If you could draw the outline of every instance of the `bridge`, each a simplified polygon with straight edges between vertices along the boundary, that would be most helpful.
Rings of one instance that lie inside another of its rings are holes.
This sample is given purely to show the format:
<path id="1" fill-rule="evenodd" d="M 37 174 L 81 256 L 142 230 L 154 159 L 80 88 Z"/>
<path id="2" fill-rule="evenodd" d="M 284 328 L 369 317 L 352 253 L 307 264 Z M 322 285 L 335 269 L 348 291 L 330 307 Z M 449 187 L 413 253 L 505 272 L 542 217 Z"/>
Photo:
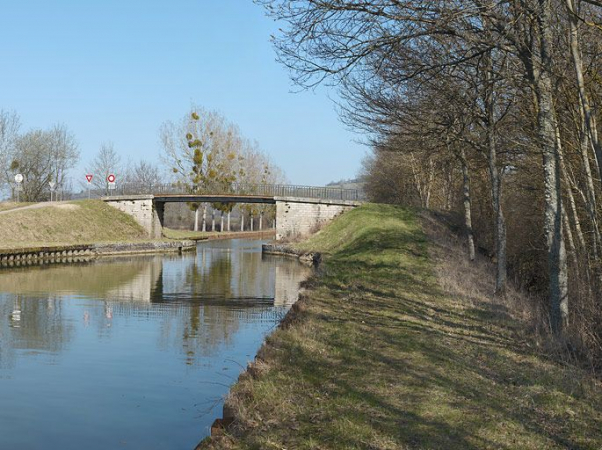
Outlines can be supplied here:
<path id="1" fill-rule="evenodd" d="M 119 189 L 111 191 L 111 195 L 101 197 L 106 203 L 134 217 L 137 222 L 147 230 L 150 238 L 161 238 L 163 229 L 165 205 L 172 202 L 201 203 L 268 204 L 276 206 L 276 240 L 307 235 L 314 229 L 330 221 L 338 215 L 359 205 L 362 197 L 361 192 L 354 189 L 289 185 L 253 185 L 233 184 L 221 193 L 217 188 L 215 193 L 196 193 L 189 189 L 172 185 L 139 186 L 125 185 Z"/>

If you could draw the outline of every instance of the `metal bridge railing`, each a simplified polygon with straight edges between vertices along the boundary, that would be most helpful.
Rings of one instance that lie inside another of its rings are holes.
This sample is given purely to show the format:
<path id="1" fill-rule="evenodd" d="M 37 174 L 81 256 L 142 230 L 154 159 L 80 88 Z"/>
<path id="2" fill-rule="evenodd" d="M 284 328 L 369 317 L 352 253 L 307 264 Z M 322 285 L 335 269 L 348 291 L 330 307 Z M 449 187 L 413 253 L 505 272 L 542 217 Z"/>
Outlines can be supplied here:
<path id="1" fill-rule="evenodd" d="M 103 196 L 126 195 L 171 195 L 184 194 L 241 195 L 257 195 L 273 197 L 290 197 L 313 198 L 329 200 L 358 201 L 363 199 L 363 194 L 361 190 L 332 187 L 302 186 L 304 185 L 256 184 L 235 183 L 225 188 L 216 187 L 199 190 L 194 190 L 189 186 L 185 186 L 178 184 L 149 184 L 143 185 L 137 184 L 125 183 L 121 185 L 116 185 L 114 189 L 96 189 L 90 191 L 90 196 L 95 199 Z"/>

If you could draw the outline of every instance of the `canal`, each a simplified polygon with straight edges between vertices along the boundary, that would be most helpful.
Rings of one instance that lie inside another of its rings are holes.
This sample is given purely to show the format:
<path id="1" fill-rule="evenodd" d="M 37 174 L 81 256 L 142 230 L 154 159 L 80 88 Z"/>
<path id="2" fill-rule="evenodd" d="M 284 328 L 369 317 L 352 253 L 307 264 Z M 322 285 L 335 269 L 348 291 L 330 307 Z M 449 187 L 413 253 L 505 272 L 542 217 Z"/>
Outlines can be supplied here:
<path id="1" fill-rule="evenodd" d="M 252 360 L 264 339 L 278 324 L 297 297 L 299 282 L 308 276 L 310 270 L 293 260 L 261 255 L 261 241 L 233 240 L 200 243 L 195 254 L 116 257 L 74 263 L 0 270 L 0 449 L 34 450 L 43 448 L 69 450 L 145 449 L 190 450 L 206 435 L 213 420 L 221 414 L 222 400 L 248 361 Z"/>

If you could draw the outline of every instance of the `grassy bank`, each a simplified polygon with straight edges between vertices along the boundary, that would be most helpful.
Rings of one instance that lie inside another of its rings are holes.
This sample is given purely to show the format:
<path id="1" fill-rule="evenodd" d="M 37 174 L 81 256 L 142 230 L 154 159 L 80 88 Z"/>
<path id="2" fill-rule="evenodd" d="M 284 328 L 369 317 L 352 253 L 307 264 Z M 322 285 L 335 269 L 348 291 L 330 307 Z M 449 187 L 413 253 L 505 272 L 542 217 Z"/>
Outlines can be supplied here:
<path id="1" fill-rule="evenodd" d="M 247 236 L 251 238 L 269 238 L 276 234 L 274 229 L 268 229 L 261 231 L 246 231 L 242 232 L 238 231 L 225 232 L 207 232 L 187 230 L 177 230 L 164 227 L 163 230 L 163 234 L 167 239 L 182 240 L 205 240 L 220 239 L 243 238 Z"/>
<path id="2" fill-rule="evenodd" d="M 325 253 L 321 274 L 313 280 L 284 327 L 273 333 L 259 352 L 258 360 L 233 388 L 226 404 L 236 418 L 225 435 L 204 443 L 204 448 L 308 449 L 312 448 L 349 449 L 500 449 L 602 449 L 602 387 L 584 373 L 543 358 L 530 342 L 525 323 L 513 310 L 512 299 L 501 305 L 488 298 L 492 291 L 489 266 L 483 262 L 471 266 L 465 262 L 459 244 L 434 220 L 420 220 L 414 212 L 390 206 L 366 205 L 342 216 L 300 247 Z"/>
<path id="3" fill-rule="evenodd" d="M 0 248 L 8 248 L 53 245 L 80 244 L 101 242 L 132 241 L 147 239 L 147 234 L 131 217 L 113 208 L 98 200 L 86 200 L 69 203 L 48 204 L 41 208 L 14 210 L 0 215 Z M 13 203 L 9 209 L 14 209 Z"/>

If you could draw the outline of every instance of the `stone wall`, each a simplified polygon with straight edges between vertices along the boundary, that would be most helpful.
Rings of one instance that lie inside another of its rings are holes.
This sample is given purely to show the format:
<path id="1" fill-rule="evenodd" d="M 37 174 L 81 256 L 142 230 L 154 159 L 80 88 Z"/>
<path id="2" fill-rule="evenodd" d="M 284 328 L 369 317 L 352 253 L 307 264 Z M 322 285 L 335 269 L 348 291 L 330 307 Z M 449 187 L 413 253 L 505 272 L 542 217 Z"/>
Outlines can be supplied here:
<path id="1" fill-rule="evenodd" d="M 347 201 L 338 201 L 302 198 L 298 198 L 276 197 L 276 240 L 288 239 L 292 239 L 306 236 L 316 231 L 325 224 L 331 221 L 337 216 L 344 212 L 359 206 L 359 202 Z"/>
<path id="2" fill-rule="evenodd" d="M 153 201 L 153 196 L 147 195 L 145 196 L 112 197 L 109 199 L 104 199 L 107 204 L 133 217 L 148 233 L 149 238 L 161 238 L 161 227 L 162 217 L 160 217 L 163 213 L 163 203 L 156 208 Z"/>

